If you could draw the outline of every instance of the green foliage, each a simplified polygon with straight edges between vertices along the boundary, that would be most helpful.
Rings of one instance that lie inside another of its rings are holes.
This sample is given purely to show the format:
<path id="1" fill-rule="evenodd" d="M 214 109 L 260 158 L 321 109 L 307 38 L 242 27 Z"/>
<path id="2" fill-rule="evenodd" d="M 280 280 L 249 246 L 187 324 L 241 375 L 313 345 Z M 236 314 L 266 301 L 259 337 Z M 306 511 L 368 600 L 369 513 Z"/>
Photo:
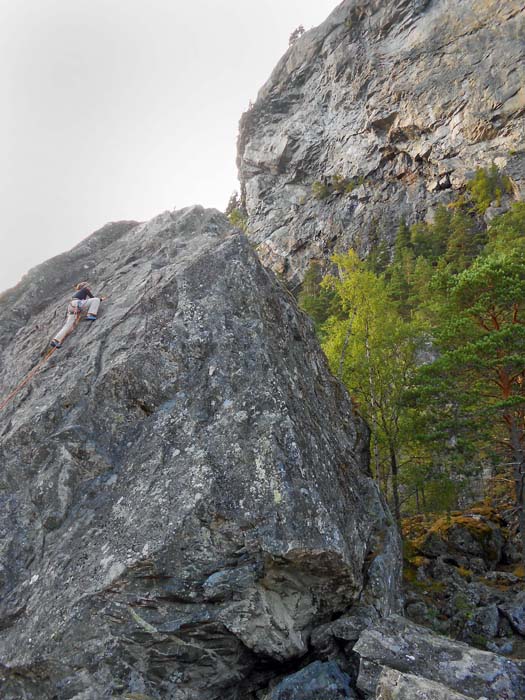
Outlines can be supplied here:
<path id="1" fill-rule="evenodd" d="M 514 481 L 518 512 L 523 514 L 523 531 L 525 539 L 525 485 L 518 469 L 525 473 L 525 220 L 525 203 L 518 202 L 487 225 L 482 216 L 491 202 L 498 203 L 510 189 L 510 180 L 493 166 L 477 173 L 463 195 L 446 207 L 438 206 L 430 221 L 409 225 L 403 220 L 399 222 L 392 251 L 387 248 L 384 235 L 376 231 L 368 236 L 369 258 L 363 263 L 354 251 L 333 257 L 338 273 L 322 277 L 322 270 L 316 263 L 308 270 L 300 297 L 301 306 L 312 315 L 333 372 L 347 385 L 356 405 L 371 426 L 372 471 L 396 514 L 453 509 L 473 491 L 482 470 L 507 473 Z M 323 195 L 346 192 L 358 183 L 336 175 L 322 190 Z"/>
<path id="2" fill-rule="evenodd" d="M 438 206 L 434 215 L 434 221 L 431 223 L 420 222 L 415 224 L 411 227 L 411 242 L 415 257 L 422 256 L 434 264 L 445 253 L 447 246 L 450 234 L 452 214 L 445 206 Z"/>
<path id="3" fill-rule="evenodd" d="M 331 289 L 321 286 L 321 282 L 323 278 L 321 266 L 316 261 L 312 261 L 305 275 L 300 293 L 298 297 L 298 302 L 300 306 L 313 320 L 318 333 L 322 338 L 323 334 L 323 325 L 329 317 L 338 313 L 337 303 L 335 298 L 335 294 Z"/>
<path id="4" fill-rule="evenodd" d="M 228 218 L 232 225 L 244 231 L 248 230 L 247 229 L 247 221 L 243 213 L 240 209 L 234 209 L 229 213 Z"/>
<path id="5" fill-rule="evenodd" d="M 330 190 L 329 186 L 325 183 L 320 181 L 314 181 L 311 187 L 312 193 L 315 198 L 319 200 L 322 200 L 326 198 L 330 195 Z"/>
<path id="6" fill-rule="evenodd" d="M 247 231 L 247 215 L 238 193 L 234 192 L 231 196 L 225 211 L 227 217 L 232 225 L 244 231 Z"/>
<path id="7" fill-rule="evenodd" d="M 483 215 L 489 206 L 494 202 L 499 207 L 503 194 L 512 192 L 511 180 L 508 176 L 501 174 L 494 162 L 488 169 L 478 168 L 474 176 L 467 186 L 474 209 L 478 214 Z"/>
<path id="8" fill-rule="evenodd" d="M 506 252 L 517 251 L 525 252 L 525 202 L 516 202 L 509 211 L 495 218 L 491 223 L 488 230 L 488 243 L 486 248 L 487 252 Z"/>
<path id="9" fill-rule="evenodd" d="M 392 496 L 394 511 L 399 520 L 400 513 L 399 496 L 399 464 L 405 427 L 409 422 L 403 408 L 402 397 L 415 371 L 417 350 L 421 341 L 423 327 L 416 322 L 404 321 L 389 296 L 385 281 L 373 272 L 360 260 L 354 250 L 345 255 L 338 255 L 333 258 L 338 267 L 339 276 L 326 276 L 321 286 L 335 292 L 340 313 L 332 316 L 325 322 L 323 347 L 333 371 L 345 383 L 372 429 L 375 476 Z"/>
<path id="10" fill-rule="evenodd" d="M 230 215 L 234 210 L 242 208 L 242 204 L 239 195 L 237 191 L 234 191 L 231 196 L 226 207 L 225 212 L 226 216 L 230 216 Z"/>
<path id="11" fill-rule="evenodd" d="M 480 457 L 493 462 L 496 470 L 499 464 L 512 466 L 510 476 L 515 482 L 516 507 L 520 516 L 520 528 L 525 556 L 525 287 L 525 262 L 520 254 L 514 252 L 509 254 L 495 253 L 478 257 L 469 268 L 456 275 L 451 275 L 445 284 L 448 293 L 443 299 L 442 320 L 434 330 L 435 343 L 441 354 L 434 362 L 419 371 L 420 399 L 427 397 L 428 426 L 426 435 L 440 445 L 451 429 L 464 454 L 478 455 L 478 463 L 481 467 Z"/>
<path id="12" fill-rule="evenodd" d="M 459 272 L 467 268 L 481 251 L 486 241 L 486 232 L 480 225 L 477 220 L 462 209 L 458 209 L 451 215 L 449 226 L 449 231 L 446 250 L 444 256 L 445 261 L 449 264 L 451 272 Z"/>
<path id="13" fill-rule="evenodd" d="M 390 261 L 390 255 L 388 245 L 384 239 L 375 242 L 367 258 L 366 263 L 367 268 L 378 275 L 386 271 Z"/>
<path id="14" fill-rule="evenodd" d="M 346 186 L 344 190 L 345 193 L 350 194 L 358 187 L 366 184 L 366 180 L 364 176 L 359 176 L 346 181 Z"/>
<path id="15" fill-rule="evenodd" d="M 407 249 L 411 247 L 411 238 L 410 229 L 407 224 L 405 219 L 403 217 L 399 224 L 397 231 L 395 244 L 394 251 L 394 260 L 399 252 Z"/>
<path id="16" fill-rule="evenodd" d="M 332 190 L 336 192 L 341 193 L 345 192 L 349 184 L 349 182 L 346 178 L 339 174 L 337 174 L 332 177 Z"/>
<path id="17" fill-rule="evenodd" d="M 365 184 L 366 180 L 363 176 L 351 178 L 348 178 L 340 174 L 336 174 L 331 177 L 329 182 L 323 181 L 316 181 L 312 183 L 312 193 L 315 198 L 321 200 L 326 199 L 329 195 L 334 193 L 341 194 L 349 194 L 358 186 Z"/>

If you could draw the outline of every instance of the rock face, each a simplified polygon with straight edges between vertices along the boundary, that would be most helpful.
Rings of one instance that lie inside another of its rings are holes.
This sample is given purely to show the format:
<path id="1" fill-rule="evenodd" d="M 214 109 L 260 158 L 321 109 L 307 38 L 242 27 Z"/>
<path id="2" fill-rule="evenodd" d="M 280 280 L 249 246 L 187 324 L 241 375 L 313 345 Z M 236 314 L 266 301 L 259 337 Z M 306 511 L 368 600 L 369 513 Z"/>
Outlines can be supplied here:
<path id="1" fill-rule="evenodd" d="M 244 203 L 249 217 L 249 230 L 264 263 L 294 282 L 300 281 L 310 260 L 326 258 L 332 251 L 356 247 L 364 254 L 381 239 L 391 244 L 401 217 L 409 223 L 429 217 L 437 204 L 449 202 L 477 167 L 495 163 L 511 177 L 516 195 L 525 193 L 525 48 L 522 29 L 525 18 L 525 3 L 506 0 L 345 0 L 321 26 L 306 33 L 288 50 L 261 91 L 254 106 L 242 117 L 238 148 L 238 162 Z"/>
<path id="2" fill-rule="evenodd" d="M 248 241 L 218 213 L 197 207 L 160 216 L 145 225 L 128 222 L 107 227 L 76 249 L 34 270 L 18 287 L 0 297 L 1 398 L 24 377 L 62 321 L 68 289 L 81 277 L 108 296 L 96 324 L 81 323 L 28 386 L 22 389 L 0 415 L 0 681 L 3 700 L 138 698 L 178 699 L 247 698 L 272 680 L 307 665 L 312 633 L 318 628 L 362 605 L 382 616 L 399 609 L 400 550 L 396 529 L 367 470 L 367 433 L 340 384 L 330 375 L 309 321 L 274 277 L 260 265 Z M 335 693 L 349 694 L 343 670 Z"/>

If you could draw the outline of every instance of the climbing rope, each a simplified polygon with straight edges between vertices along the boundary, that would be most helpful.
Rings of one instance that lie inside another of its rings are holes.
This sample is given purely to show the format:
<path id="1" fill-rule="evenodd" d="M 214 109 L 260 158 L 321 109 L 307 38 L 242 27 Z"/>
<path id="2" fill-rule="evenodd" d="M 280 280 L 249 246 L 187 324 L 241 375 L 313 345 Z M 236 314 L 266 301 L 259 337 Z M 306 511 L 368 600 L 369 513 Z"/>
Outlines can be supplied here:
<path id="1" fill-rule="evenodd" d="M 26 376 L 11 392 L 2 402 L 0 405 L 0 410 L 2 410 L 17 393 L 25 386 L 29 383 L 29 382 L 35 375 L 41 367 L 51 356 L 57 348 L 53 347 L 47 353 L 44 357 Z"/>
<path id="2" fill-rule="evenodd" d="M 58 348 L 56 347 L 51 347 L 44 356 L 30 372 L 26 376 L 5 398 L 0 404 L 0 411 L 4 409 L 7 404 L 16 396 L 19 391 L 25 387 L 38 372 L 42 366 L 46 363 Z M 78 315 L 75 320 L 75 324 L 73 327 L 71 332 L 73 332 L 77 326 L 80 319 L 80 315 Z"/>

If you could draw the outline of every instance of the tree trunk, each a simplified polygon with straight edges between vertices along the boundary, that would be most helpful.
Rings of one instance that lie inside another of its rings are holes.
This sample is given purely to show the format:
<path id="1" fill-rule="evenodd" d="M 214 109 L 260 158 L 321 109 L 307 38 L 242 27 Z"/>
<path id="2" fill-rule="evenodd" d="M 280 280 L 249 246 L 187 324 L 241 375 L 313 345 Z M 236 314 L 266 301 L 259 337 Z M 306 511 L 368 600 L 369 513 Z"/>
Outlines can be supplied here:
<path id="1" fill-rule="evenodd" d="M 401 524 L 400 509 L 399 498 L 398 477 L 398 473 L 397 456 L 394 448 L 390 445 L 390 459 L 392 479 L 392 486 L 394 505 L 394 509 L 395 517 L 399 527 L 400 532 L 401 530 Z"/>
<path id="2" fill-rule="evenodd" d="M 520 426 L 523 422 L 523 418 L 518 426 L 517 416 L 513 414 L 508 422 L 510 429 L 510 439 L 512 450 L 514 466 L 515 496 L 518 517 L 522 554 L 522 562 L 525 567 L 525 455 L 523 445 L 523 430 Z"/>
<path id="3" fill-rule="evenodd" d="M 337 376 L 340 381 L 343 381 L 344 363 L 349 342 L 352 330 L 353 317 L 352 319 L 349 319 L 349 323 L 348 327 L 343 344 L 339 363 L 338 372 Z"/>
<path id="4" fill-rule="evenodd" d="M 374 457 L 376 481 L 380 485 L 380 478 L 379 474 L 380 468 L 380 460 L 378 440 L 378 429 L 376 413 L 376 408 L 377 404 L 376 400 L 375 389 L 372 373 L 371 362 L 371 356 L 368 338 L 368 324 L 367 322 L 365 341 L 365 347 L 368 366 L 368 378 L 370 390 L 371 406 L 371 412 L 372 432 L 374 436 Z"/>
<path id="5" fill-rule="evenodd" d="M 384 495 L 388 500 L 389 488 L 389 471 L 383 466 L 383 470 L 380 466 L 380 478 L 381 482 L 380 487 Z"/>

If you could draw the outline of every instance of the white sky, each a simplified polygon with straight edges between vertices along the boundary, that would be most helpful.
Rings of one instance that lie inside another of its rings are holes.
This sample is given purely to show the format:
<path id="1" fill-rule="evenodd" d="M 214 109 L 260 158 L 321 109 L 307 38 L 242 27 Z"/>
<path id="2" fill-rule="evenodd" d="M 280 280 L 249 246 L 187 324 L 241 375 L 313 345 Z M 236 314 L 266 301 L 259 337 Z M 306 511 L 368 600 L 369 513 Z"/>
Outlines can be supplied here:
<path id="1" fill-rule="evenodd" d="M 70 247 L 107 222 L 123 219 L 145 220 L 166 209 L 198 203 L 223 209 L 237 184 L 235 160 L 238 120 L 288 46 L 289 35 L 300 23 L 309 28 L 322 22 L 337 5 L 339 0 L 53 0 L 0 0 L 0 84 L 4 101 L 0 114 L 0 152 L 3 163 L 0 172 L 0 291 L 14 284 L 30 267 Z"/>

